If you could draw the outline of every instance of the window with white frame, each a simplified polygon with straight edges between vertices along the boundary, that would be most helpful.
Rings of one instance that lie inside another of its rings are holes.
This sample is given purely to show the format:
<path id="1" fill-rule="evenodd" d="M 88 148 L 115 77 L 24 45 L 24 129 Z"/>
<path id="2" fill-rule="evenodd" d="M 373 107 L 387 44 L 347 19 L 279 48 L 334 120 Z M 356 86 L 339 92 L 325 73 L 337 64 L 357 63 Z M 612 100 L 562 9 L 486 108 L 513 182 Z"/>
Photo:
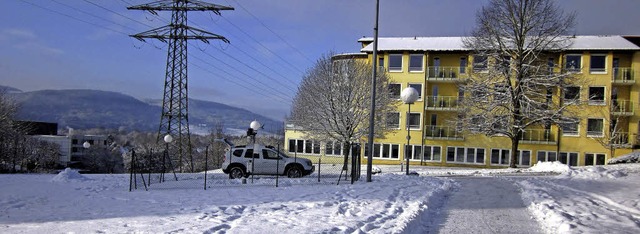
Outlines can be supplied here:
<path id="1" fill-rule="evenodd" d="M 421 113 L 409 113 L 408 124 L 409 129 L 416 130 L 416 129 L 420 129 L 421 117 Z"/>
<path id="2" fill-rule="evenodd" d="M 425 145 L 423 151 L 424 162 L 425 161 L 433 161 L 440 162 L 441 160 L 441 146 L 435 146 Z"/>
<path id="3" fill-rule="evenodd" d="M 552 74 L 555 72 L 553 72 L 555 65 L 555 63 L 554 58 L 550 57 L 549 59 L 548 57 L 547 64 L 547 72 L 548 74 Z"/>
<path id="4" fill-rule="evenodd" d="M 340 142 L 334 141 L 329 141 L 325 143 L 325 155 L 330 156 L 342 156 L 342 145 Z"/>
<path id="5" fill-rule="evenodd" d="M 407 86 L 414 88 L 418 93 L 418 99 L 422 99 L 422 84 L 410 84 Z"/>
<path id="6" fill-rule="evenodd" d="M 580 123 L 580 121 L 576 119 L 575 121 L 564 123 L 560 124 L 560 128 L 562 129 L 562 135 L 565 136 L 575 136 L 580 135 L 580 132 L 578 128 Z"/>
<path id="7" fill-rule="evenodd" d="M 604 136 L 604 119 L 600 118 L 591 118 L 587 119 L 587 136 L 596 137 L 600 137 Z"/>
<path id="8" fill-rule="evenodd" d="M 389 54 L 389 59 L 388 70 L 391 72 L 401 72 L 402 70 L 402 54 Z"/>
<path id="9" fill-rule="evenodd" d="M 447 162 L 458 163 L 466 163 L 483 164 L 485 159 L 485 149 L 481 148 L 465 147 L 447 147 Z"/>
<path id="10" fill-rule="evenodd" d="M 580 87 L 578 86 L 568 86 L 570 87 L 566 87 L 566 89 L 564 93 L 564 101 L 567 102 L 574 102 L 579 101 L 580 97 Z"/>
<path id="11" fill-rule="evenodd" d="M 537 154 L 537 161 L 540 162 L 550 162 L 557 161 L 557 153 L 554 151 L 538 151 Z"/>
<path id="12" fill-rule="evenodd" d="M 399 146 L 400 145 L 396 144 L 375 143 L 373 147 L 373 152 L 372 157 L 376 158 L 387 159 L 398 159 L 399 157 Z M 369 150 L 367 146 L 365 146 L 365 155 L 369 155 Z"/>
<path id="13" fill-rule="evenodd" d="M 516 164 L 522 166 L 531 166 L 531 151 L 529 150 L 518 150 L 518 155 Z"/>
<path id="14" fill-rule="evenodd" d="M 566 55 L 565 58 L 565 68 L 567 71 L 576 72 L 580 72 L 581 68 L 581 58 L 582 56 L 578 54 L 574 54 L 572 55 Z"/>
<path id="15" fill-rule="evenodd" d="M 588 98 L 590 106 L 591 105 L 604 105 L 605 103 L 605 87 L 589 87 L 589 94 Z"/>
<path id="16" fill-rule="evenodd" d="M 423 155 L 422 150 L 422 146 L 420 145 L 405 145 L 405 147 L 406 147 L 404 152 L 406 152 L 410 160 L 421 160 L 421 158 Z"/>
<path id="17" fill-rule="evenodd" d="M 491 152 L 491 160 L 490 160 L 492 165 L 509 165 L 511 151 L 507 149 L 492 149 Z"/>
<path id="18" fill-rule="evenodd" d="M 486 71 L 488 67 L 488 60 L 486 56 L 478 55 L 473 57 L 473 70 L 476 71 Z"/>
<path id="19" fill-rule="evenodd" d="M 293 139 L 289 139 L 289 143 L 288 152 L 293 153 L 317 154 L 321 154 L 320 147 L 320 142 L 318 141 L 309 140 Z"/>
<path id="20" fill-rule="evenodd" d="M 401 97 L 401 84 L 392 83 L 388 85 L 389 93 L 390 98 L 395 99 L 400 99 Z"/>
<path id="21" fill-rule="evenodd" d="M 460 65 L 459 72 L 460 74 L 464 74 L 466 73 L 466 69 L 468 61 L 467 62 L 467 57 L 461 57 L 460 60 Z"/>
<path id="22" fill-rule="evenodd" d="M 398 112 L 393 112 L 387 114 L 386 124 L 387 128 L 395 129 L 399 129 L 400 127 L 400 113 Z"/>
<path id="23" fill-rule="evenodd" d="M 578 153 L 574 152 L 560 152 L 558 159 L 558 161 L 564 164 L 571 166 L 577 166 L 578 158 Z"/>
<path id="24" fill-rule="evenodd" d="M 409 71 L 412 72 L 422 72 L 423 70 L 423 57 L 425 57 L 421 54 L 411 54 L 409 58 Z"/>
<path id="25" fill-rule="evenodd" d="M 606 73 L 606 55 L 599 54 L 595 54 L 590 56 L 590 73 Z"/>
<path id="26" fill-rule="evenodd" d="M 605 164 L 606 156 L 605 154 L 595 153 L 585 153 L 585 166 L 596 165 L 603 165 Z"/>

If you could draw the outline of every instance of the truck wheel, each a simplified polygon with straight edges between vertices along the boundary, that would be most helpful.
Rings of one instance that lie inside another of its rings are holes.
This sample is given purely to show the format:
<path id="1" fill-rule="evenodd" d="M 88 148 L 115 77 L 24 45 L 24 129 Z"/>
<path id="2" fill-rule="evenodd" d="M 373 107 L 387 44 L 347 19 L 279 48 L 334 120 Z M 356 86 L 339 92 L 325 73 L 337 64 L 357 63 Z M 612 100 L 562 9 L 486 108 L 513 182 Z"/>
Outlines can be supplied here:
<path id="1" fill-rule="evenodd" d="M 229 178 L 232 179 L 236 179 L 244 177 L 244 170 L 240 167 L 236 166 L 232 168 L 231 168 L 229 172 Z"/>
<path id="2" fill-rule="evenodd" d="M 299 166 L 293 166 L 289 168 L 286 173 L 287 177 L 292 178 L 297 178 L 302 177 L 302 171 Z"/>

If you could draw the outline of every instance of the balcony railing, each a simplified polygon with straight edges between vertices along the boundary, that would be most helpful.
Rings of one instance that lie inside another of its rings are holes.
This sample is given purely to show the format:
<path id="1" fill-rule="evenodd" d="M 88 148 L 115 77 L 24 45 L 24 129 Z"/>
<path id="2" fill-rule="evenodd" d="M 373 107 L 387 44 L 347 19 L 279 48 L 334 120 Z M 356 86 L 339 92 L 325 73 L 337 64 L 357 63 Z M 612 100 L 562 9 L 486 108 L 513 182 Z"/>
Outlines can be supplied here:
<path id="1" fill-rule="evenodd" d="M 428 72 L 427 76 L 429 80 L 436 80 L 451 81 L 458 80 L 462 78 L 466 77 L 466 73 L 470 70 L 466 67 L 449 67 L 435 66 L 431 66 L 429 67 L 428 68 Z"/>
<path id="2" fill-rule="evenodd" d="M 634 72 L 631 68 L 624 68 L 616 67 L 618 68 L 613 68 L 612 77 L 612 83 L 619 84 L 633 84 L 635 83 L 635 79 Z"/>
<path id="3" fill-rule="evenodd" d="M 428 110 L 458 110 L 459 106 L 459 97 L 455 96 L 429 96 L 427 97 L 426 98 L 426 104 L 425 108 Z"/>
<path id="4" fill-rule="evenodd" d="M 520 138 L 520 139 L 522 143 L 543 144 L 555 144 L 556 140 L 555 138 L 556 138 L 554 134 L 552 134 L 550 130 L 546 129 L 526 129 L 522 134 Z"/>
<path id="5" fill-rule="evenodd" d="M 612 103 L 610 107 L 611 114 L 617 116 L 630 116 L 634 115 L 634 104 L 632 101 L 626 100 L 615 99 L 611 101 Z"/>
<path id="6" fill-rule="evenodd" d="M 610 140 L 612 145 L 621 146 L 630 146 L 630 142 L 629 137 L 630 136 L 628 132 L 613 132 Z"/>
<path id="7" fill-rule="evenodd" d="M 447 126 L 429 125 L 425 126 L 425 138 L 432 139 L 443 139 L 460 140 L 464 139 L 462 133 L 458 131 L 455 127 Z"/>

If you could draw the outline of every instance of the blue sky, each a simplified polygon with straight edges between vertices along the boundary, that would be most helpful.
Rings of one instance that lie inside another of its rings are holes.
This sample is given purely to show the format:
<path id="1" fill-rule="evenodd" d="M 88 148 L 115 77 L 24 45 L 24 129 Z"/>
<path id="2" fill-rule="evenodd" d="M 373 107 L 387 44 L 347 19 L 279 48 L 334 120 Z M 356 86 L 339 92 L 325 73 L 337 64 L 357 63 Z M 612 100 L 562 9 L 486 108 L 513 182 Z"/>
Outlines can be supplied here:
<path id="1" fill-rule="evenodd" d="M 193 41 L 189 45 L 189 96 L 193 98 L 219 102 L 246 109 L 280 120 L 289 112 L 291 100 L 304 73 L 318 57 L 327 52 L 358 52 L 360 47 L 356 40 L 363 36 L 372 36 L 375 0 L 207 0 L 208 2 L 236 7 L 234 11 L 222 11 L 222 17 L 211 13 L 193 12 L 189 14 L 190 25 L 227 37 L 232 44 L 213 41 L 209 44 Z M 163 11 L 158 18 L 147 12 L 125 9 L 129 6 L 146 3 L 152 0 L 0 0 L 0 85 L 11 86 L 26 91 L 46 89 L 94 89 L 121 92 L 141 99 L 162 98 L 167 46 L 158 41 L 149 40 L 145 43 L 127 36 L 165 25 L 171 14 Z M 475 23 L 475 12 L 486 4 L 486 0 L 381 0 L 380 19 L 380 36 L 464 36 L 471 31 Z M 578 13 L 575 35 L 617 34 L 622 35 L 640 35 L 640 0 L 563 0 L 558 3 L 565 11 Z"/>

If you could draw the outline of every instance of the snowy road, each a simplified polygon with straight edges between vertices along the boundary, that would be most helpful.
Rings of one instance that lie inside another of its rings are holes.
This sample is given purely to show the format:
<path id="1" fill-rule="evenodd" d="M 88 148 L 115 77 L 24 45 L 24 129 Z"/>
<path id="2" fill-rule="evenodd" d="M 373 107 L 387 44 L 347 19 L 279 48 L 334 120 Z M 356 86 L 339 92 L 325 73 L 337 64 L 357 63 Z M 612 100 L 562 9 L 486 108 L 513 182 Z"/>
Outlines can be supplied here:
<path id="1" fill-rule="evenodd" d="M 420 216 L 421 228 L 408 229 L 407 233 L 542 233 L 538 224 L 527 209 L 521 198 L 519 189 L 513 182 L 496 177 L 459 177 L 454 180 L 460 185 L 458 189 L 452 192 L 440 202 L 432 205 L 428 212 Z"/>

